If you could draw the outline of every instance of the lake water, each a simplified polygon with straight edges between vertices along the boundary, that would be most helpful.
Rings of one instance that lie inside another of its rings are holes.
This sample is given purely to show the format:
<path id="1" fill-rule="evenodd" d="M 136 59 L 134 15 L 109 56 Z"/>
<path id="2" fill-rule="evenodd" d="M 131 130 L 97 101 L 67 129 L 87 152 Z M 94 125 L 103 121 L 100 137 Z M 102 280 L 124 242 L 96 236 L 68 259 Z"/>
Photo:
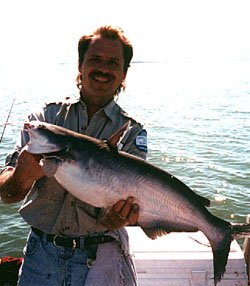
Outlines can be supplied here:
<path id="1" fill-rule="evenodd" d="M 133 63 L 128 73 L 126 91 L 119 96 L 118 103 L 129 113 L 143 123 L 148 132 L 148 142 L 149 148 L 148 161 L 163 168 L 179 178 L 194 190 L 212 200 L 211 212 L 231 222 L 245 222 L 245 217 L 250 211 L 250 103 L 250 60 L 244 60 L 218 61 L 180 61 L 151 63 L 147 62 L 141 62 Z M 43 102 L 74 95 L 77 91 L 74 85 L 74 77 L 76 73 L 76 65 L 65 63 L 52 64 L 46 70 L 36 70 L 20 73 L 17 78 L 10 76 L 12 71 L 1 66 L 0 73 L 1 78 L 0 91 L 0 134 L 1 134 L 13 100 L 16 99 L 0 146 L 0 164 L 3 165 L 7 153 L 12 150 L 20 127 L 26 115 L 35 108 L 41 106 Z M 18 215 L 19 204 L 7 205 L 0 203 L 0 256 L 7 255 L 21 255 L 29 228 L 23 220 Z"/>

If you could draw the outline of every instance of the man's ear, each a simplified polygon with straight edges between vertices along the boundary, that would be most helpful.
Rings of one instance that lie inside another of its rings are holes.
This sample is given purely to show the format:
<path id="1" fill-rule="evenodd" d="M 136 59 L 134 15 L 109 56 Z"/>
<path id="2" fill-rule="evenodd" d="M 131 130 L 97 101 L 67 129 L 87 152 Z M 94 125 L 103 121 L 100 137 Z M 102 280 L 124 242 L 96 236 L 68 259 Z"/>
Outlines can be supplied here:
<path id="1" fill-rule="evenodd" d="M 125 81 L 127 75 L 127 71 L 124 71 L 123 74 L 123 81 Z"/>

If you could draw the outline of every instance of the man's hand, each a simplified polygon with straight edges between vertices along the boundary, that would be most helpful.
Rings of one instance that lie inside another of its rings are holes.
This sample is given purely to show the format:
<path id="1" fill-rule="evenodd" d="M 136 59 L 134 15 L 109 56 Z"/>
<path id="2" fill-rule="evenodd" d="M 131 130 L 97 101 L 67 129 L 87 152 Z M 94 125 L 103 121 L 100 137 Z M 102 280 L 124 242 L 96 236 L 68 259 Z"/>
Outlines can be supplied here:
<path id="1" fill-rule="evenodd" d="M 110 211 L 107 212 L 101 215 L 100 219 L 100 223 L 104 226 L 111 230 L 115 230 L 119 228 L 123 227 L 127 225 L 134 225 L 137 223 L 139 215 L 139 207 L 138 205 L 133 203 L 134 202 L 134 198 L 132 197 L 128 197 L 127 200 L 121 200 L 114 204 Z"/>
<path id="2" fill-rule="evenodd" d="M 44 173 L 41 166 L 40 166 L 39 162 L 41 158 L 41 155 L 37 155 L 33 154 L 30 153 L 25 150 L 23 150 L 20 154 L 17 160 L 17 164 L 15 172 L 15 175 L 19 177 L 22 180 L 26 180 L 30 182 L 33 182 L 44 176 Z"/>

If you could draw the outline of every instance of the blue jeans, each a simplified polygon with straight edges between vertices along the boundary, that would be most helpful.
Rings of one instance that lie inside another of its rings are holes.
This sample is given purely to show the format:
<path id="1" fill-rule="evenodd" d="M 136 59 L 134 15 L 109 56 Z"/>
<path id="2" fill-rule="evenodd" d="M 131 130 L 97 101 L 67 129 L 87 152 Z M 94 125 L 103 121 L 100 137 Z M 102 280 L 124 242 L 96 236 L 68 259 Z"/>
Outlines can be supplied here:
<path id="1" fill-rule="evenodd" d="M 41 238 L 31 231 L 29 235 L 27 244 L 24 250 L 24 261 L 19 274 L 19 279 L 18 286 L 25 286 L 80 286 L 84 285 L 89 269 L 86 264 L 87 260 L 87 254 L 85 250 L 64 248 L 58 247 Z"/>

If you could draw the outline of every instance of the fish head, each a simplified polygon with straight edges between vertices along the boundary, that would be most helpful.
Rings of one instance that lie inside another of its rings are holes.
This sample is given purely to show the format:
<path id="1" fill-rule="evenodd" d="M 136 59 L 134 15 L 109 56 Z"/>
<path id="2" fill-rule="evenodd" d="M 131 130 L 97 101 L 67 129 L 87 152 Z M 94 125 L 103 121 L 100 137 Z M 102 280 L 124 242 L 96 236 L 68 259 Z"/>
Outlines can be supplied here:
<path id="1" fill-rule="evenodd" d="M 61 151 L 63 149 L 67 146 L 67 141 L 62 135 L 52 131 L 51 129 L 52 125 L 44 122 L 35 121 L 31 121 L 24 124 L 24 130 L 28 131 L 30 139 L 27 145 L 26 150 L 31 153 L 34 154 L 43 154 Z"/>

